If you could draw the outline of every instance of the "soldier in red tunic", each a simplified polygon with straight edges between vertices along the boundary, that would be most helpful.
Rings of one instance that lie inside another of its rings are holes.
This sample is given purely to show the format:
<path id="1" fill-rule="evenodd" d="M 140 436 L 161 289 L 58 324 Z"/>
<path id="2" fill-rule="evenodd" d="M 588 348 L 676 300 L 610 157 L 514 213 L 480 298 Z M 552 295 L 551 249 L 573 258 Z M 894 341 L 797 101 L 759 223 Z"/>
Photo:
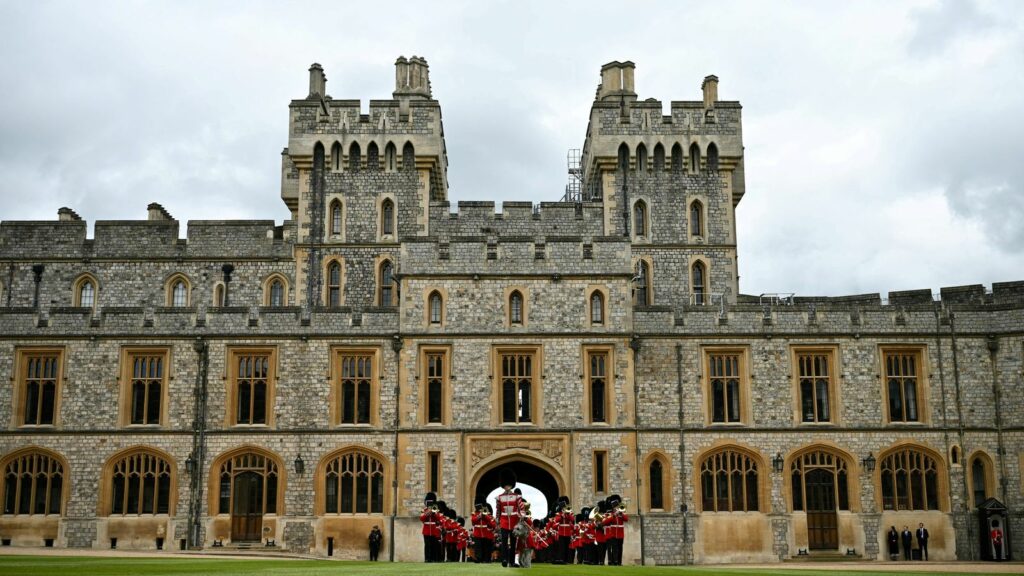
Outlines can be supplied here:
<path id="1" fill-rule="evenodd" d="M 574 518 L 569 503 L 569 498 L 565 496 L 561 496 L 558 500 L 554 517 L 556 521 L 556 526 L 558 537 L 558 548 L 555 558 L 555 564 L 564 564 L 573 562 L 572 555 L 573 548 L 569 547 L 574 536 Z"/>
<path id="2" fill-rule="evenodd" d="M 429 563 L 439 561 L 436 554 L 440 538 L 439 511 L 435 504 L 436 500 L 436 496 L 434 492 L 429 492 L 425 495 L 424 504 L 424 508 L 421 513 L 420 519 L 423 524 L 421 533 L 424 541 L 424 561 Z"/>
<path id="3" fill-rule="evenodd" d="M 503 492 L 497 496 L 497 508 L 501 539 L 500 541 L 503 567 L 515 566 L 515 539 L 512 532 L 519 521 L 522 498 L 513 492 L 516 482 L 516 476 L 513 470 L 506 468 L 501 470 L 499 478 Z"/>
<path id="4" fill-rule="evenodd" d="M 609 496 L 606 501 L 610 511 L 604 521 L 606 532 L 609 565 L 621 565 L 622 561 L 622 554 L 625 530 L 624 525 L 628 520 L 628 516 L 625 512 L 620 495 L 614 494 Z"/>

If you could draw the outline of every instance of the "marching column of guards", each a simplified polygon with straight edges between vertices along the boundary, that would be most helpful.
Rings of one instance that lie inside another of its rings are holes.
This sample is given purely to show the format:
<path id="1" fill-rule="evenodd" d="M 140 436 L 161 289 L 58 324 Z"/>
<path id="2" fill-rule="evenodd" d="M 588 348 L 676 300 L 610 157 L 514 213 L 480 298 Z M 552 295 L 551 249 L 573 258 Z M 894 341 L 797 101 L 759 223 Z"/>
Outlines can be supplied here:
<path id="1" fill-rule="evenodd" d="M 621 497 L 616 493 L 574 514 L 567 496 L 560 496 L 545 518 L 533 518 L 530 503 L 523 499 L 521 491 L 516 488 L 516 476 L 512 470 L 503 469 L 499 477 L 501 492 L 496 499 L 496 509 L 486 502 L 477 502 L 470 518 L 471 530 L 466 529 L 464 519 L 431 492 L 427 493 L 421 515 L 425 562 L 460 562 L 471 561 L 479 563 L 501 562 L 503 567 L 528 567 L 535 561 L 556 564 L 621 565 L 627 513 Z"/>

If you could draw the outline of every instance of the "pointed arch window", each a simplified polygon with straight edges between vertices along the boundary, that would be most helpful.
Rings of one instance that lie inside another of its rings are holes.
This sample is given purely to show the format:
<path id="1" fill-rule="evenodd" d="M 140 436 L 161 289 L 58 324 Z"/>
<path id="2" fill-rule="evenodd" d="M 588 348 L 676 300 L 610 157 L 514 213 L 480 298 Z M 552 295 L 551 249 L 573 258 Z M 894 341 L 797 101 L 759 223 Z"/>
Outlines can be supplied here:
<path id="1" fill-rule="evenodd" d="M 675 143 L 672 148 L 671 153 L 671 167 L 673 172 L 678 173 L 683 173 L 683 168 L 684 156 L 682 147 L 679 143 Z"/>
<path id="2" fill-rule="evenodd" d="M 342 205 L 339 200 L 335 199 L 330 203 L 330 234 L 334 236 L 341 235 L 343 224 L 343 214 Z"/>
<path id="3" fill-rule="evenodd" d="M 690 174 L 698 174 L 700 170 L 700 149 L 697 143 L 693 143 L 690 147 L 689 151 L 690 159 Z"/>
<path id="4" fill-rule="evenodd" d="M 389 236 L 394 234 L 394 202 L 390 199 L 386 199 L 382 202 L 381 209 L 381 216 L 382 220 L 381 225 L 382 235 Z"/>
<path id="5" fill-rule="evenodd" d="M 349 153 L 349 171 L 356 172 L 360 170 L 361 160 L 361 150 L 360 146 L 357 142 L 353 142 L 350 146 Z"/>
<path id="6" fill-rule="evenodd" d="M 699 237 L 704 235 L 703 216 L 703 205 L 699 200 L 695 200 L 691 203 L 689 212 L 690 228 L 690 232 L 691 236 Z"/>
<path id="7" fill-rule="evenodd" d="M 914 447 L 905 447 L 894 451 L 882 458 L 879 466 L 882 503 L 883 510 L 940 510 L 940 503 L 946 498 L 939 493 L 940 487 L 940 472 L 938 464 L 932 456 Z"/>
<path id="8" fill-rule="evenodd" d="M 379 160 L 379 150 L 377 145 L 375 142 L 371 142 L 368 146 L 367 151 L 367 167 L 368 171 L 377 171 L 380 169 Z"/>
<path id="9" fill-rule="evenodd" d="M 77 298 L 77 306 L 85 308 L 93 308 L 96 303 L 96 287 L 93 281 L 89 278 L 82 279 L 78 285 Z"/>
<path id="10" fill-rule="evenodd" d="M 335 142 L 332 147 L 331 152 L 331 166 L 334 171 L 341 171 L 342 169 L 343 157 L 341 143 Z"/>
<path id="11" fill-rule="evenodd" d="M 790 471 L 791 475 L 792 505 L 794 511 L 850 510 L 849 475 L 846 461 L 835 454 L 822 450 L 815 450 L 800 455 L 793 460 Z"/>
<path id="12" fill-rule="evenodd" d="M 175 307 L 185 307 L 189 305 L 189 293 L 190 289 L 187 281 L 182 275 L 177 275 L 168 280 L 168 306 Z"/>
<path id="13" fill-rule="evenodd" d="M 385 147 L 384 166 L 386 172 L 393 172 L 397 170 L 396 148 L 393 142 L 389 142 Z"/>
<path id="14" fill-rule="evenodd" d="M 224 306 L 224 297 L 225 293 L 223 284 L 217 283 L 214 290 L 214 298 L 213 305 L 216 307 L 220 307 Z"/>
<path id="15" fill-rule="evenodd" d="M 661 172 L 665 170 L 665 153 L 664 146 L 660 143 L 655 145 L 653 152 L 653 168 L 655 172 Z"/>
<path id="16" fill-rule="evenodd" d="M 703 305 L 707 304 L 706 283 L 706 272 L 705 265 L 701 262 L 695 262 L 692 267 L 692 279 L 693 303 L 697 305 Z"/>
<path id="17" fill-rule="evenodd" d="M 394 294 L 395 288 L 393 274 L 393 266 L 390 260 L 385 260 L 380 267 L 380 278 L 379 301 L 379 306 L 394 306 Z"/>
<path id="18" fill-rule="evenodd" d="M 634 205 L 634 232 L 635 236 L 647 236 L 647 204 L 642 200 L 638 200 Z"/>
<path id="19" fill-rule="evenodd" d="M 155 454 L 143 451 L 130 454 L 120 458 L 110 468 L 110 515 L 136 515 L 169 514 L 172 490 L 172 467 L 167 460 Z"/>
<path id="20" fill-rule="evenodd" d="M 994 486 L 994 481 L 990 483 L 992 468 L 991 461 L 983 453 L 979 453 L 971 458 L 969 467 L 971 480 L 970 484 L 971 504 L 974 507 L 979 507 L 988 498 L 994 495 L 989 488 Z"/>
<path id="21" fill-rule="evenodd" d="M 660 458 L 655 458 L 651 460 L 649 467 L 649 508 L 656 510 L 664 510 L 664 468 Z"/>
<path id="22" fill-rule="evenodd" d="M 717 146 L 713 143 L 709 143 L 707 151 L 707 155 L 708 169 L 711 171 L 717 171 L 719 168 L 719 156 Z"/>
<path id="23" fill-rule="evenodd" d="M 431 325 L 438 325 L 442 324 L 443 314 L 443 299 L 439 292 L 433 290 L 429 297 L 429 321 Z"/>
<path id="24" fill-rule="evenodd" d="M 590 319 L 592 325 L 604 325 L 604 296 L 599 290 L 595 290 L 591 295 L 590 300 Z"/>
<path id="25" fill-rule="evenodd" d="M 29 451 L 10 458 L 3 466 L 2 498 L 4 515 L 60 515 L 63 511 L 65 476 L 64 466 L 58 459 L 40 451 Z"/>
<path id="26" fill-rule="evenodd" d="M 514 325 L 523 325 L 523 315 L 524 301 L 522 293 L 516 290 L 509 295 L 509 324 Z"/>
<path id="27" fill-rule="evenodd" d="M 326 465 L 324 477 L 324 492 L 325 514 L 382 514 L 384 499 L 384 465 L 382 461 L 366 453 L 354 451 L 330 459 Z"/>
<path id="28" fill-rule="evenodd" d="M 341 264 L 335 260 L 328 267 L 328 275 L 327 290 L 328 294 L 327 303 L 328 307 L 338 307 L 341 303 L 341 281 L 342 275 Z"/>
<path id="29" fill-rule="evenodd" d="M 284 305 L 284 285 L 282 281 L 278 279 L 273 279 L 270 285 L 269 292 L 269 304 L 273 307 L 280 307 Z"/>
<path id="30" fill-rule="evenodd" d="M 637 146 L 637 171 L 643 173 L 647 171 L 647 166 L 648 158 L 647 149 L 645 145 L 642 143 Z"/>
<path id="31" fill-rule="evenodd" d="M 650 305 L 649 281 L 650 277 L 650 266 L 645 260 L 639 260 L 635 269 L 635 275 L 633 279 L 633 302 L 634 306 L 646 306 Z"/>
<path id="32" fill-rule="evenodd" d="M 238 506 L 240 502 L 246 501 L 246 506 L 250 511 L 259 514 L 278 514 L 277 502 L 284 492 L 279 493 L 280 475 L 278 463 L 272 458 L 256 452 L 240 452 L 227 459 L 220 465 L 217 498 L 217 509 L 219 514 L 228 514 L 232 512 L 233 505 Z"/>
<path id="33" fill-rule="evenodd" d="M 406 171 L 410 171 L 415 169 L 416 156 L 414 147 L 411 142 L 407 142 L 403 147 L 402 169 Z"/>
<path id="34" fill-rule="evenodd" d="M 618 149 L 618 168 L 623 171 L 628 171 L 629 167 L 630 158 L 630 151 L 628 146 L 626 143 L 622 143 Z"/>
<path id="35" fill-rule="evenodd" d="M 744 452 L 729 448 L 724 448 L 707 455 L 703 460 L 700 467 L 701 503 L 703 512 L 753 512 L 760 511 L 759 493 L 760 489 L 758 463 L 753 457 Z"/>

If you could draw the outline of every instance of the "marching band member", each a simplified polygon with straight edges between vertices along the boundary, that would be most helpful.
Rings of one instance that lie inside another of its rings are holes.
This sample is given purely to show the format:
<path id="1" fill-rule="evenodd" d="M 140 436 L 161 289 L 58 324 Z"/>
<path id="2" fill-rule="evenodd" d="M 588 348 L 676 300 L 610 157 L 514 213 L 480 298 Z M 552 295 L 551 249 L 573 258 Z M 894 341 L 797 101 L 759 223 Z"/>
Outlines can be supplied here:
<path id="1" fill-rule="evenodd" d="M 421 533 L 424 541 L 424 562 L 438 562 L 436 554 L 437 547 L 440 537 L 440 531 L 438 509 L 435 503 L 436 497 L 435 492 L 429 492 L 425 495 L 424 504 L 424 508 L 420 516 L 420 520 L 423 524 Z"/>
<path id="2" fill-rule="evenodd" d="M 508 468 L 503 468 L 500 473 L 500 484 L 503 489 L 503 493 L 497 496 L 497 509 L 501 534 L 502 567 L 514 566 L 515 548 L 515 539 L 512 533 L 519 521 L 522 498 L 513 492 L 516 482 L 516 476 L 514 471 Z"/>
<path id="3" fill-rule="evenodd" d="M 561 564 L 572 563 L 572 553 L 574 550 L 570 545 L 574 535 L 574 518 L 571 510 L 569 506 L 569 499 L 565 496 L 560 496 L 556 508 L 557 512 L 554 517 L 557 521 L 557 531 L 559 539 L 558 544 L 558 551 L 555 558 L 555 564 Z"/>
<path id="4" fill-rule="evenodd" d="M 608 554 L 608 565 L 621 565 L 625 530 L 624 526 L 628 519 L 621 497 L 617 493 L 609 496 L 606 500 L 609 510 L 609 512 L 604 521 L 606 531 Z"/>

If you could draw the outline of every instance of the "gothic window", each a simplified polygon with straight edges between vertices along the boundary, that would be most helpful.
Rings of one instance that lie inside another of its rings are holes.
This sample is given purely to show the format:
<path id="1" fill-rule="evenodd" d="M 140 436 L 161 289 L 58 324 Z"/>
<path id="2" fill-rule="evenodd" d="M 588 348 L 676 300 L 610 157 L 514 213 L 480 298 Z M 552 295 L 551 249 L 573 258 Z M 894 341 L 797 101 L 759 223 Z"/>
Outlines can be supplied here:
<path id="1" fill-rule="evenodd" d="M 823 450 L 815 450 L 798 455 L 792 462 L 790 472 L 791 476 L 792 506 L 794 511 L 815 511 L 850 510 L 849 475 L 846 461 L 834 453 Z"/>
<path id="2" fill-rule="evenodd" d="M 225 291 L 223 283 L 216 283 L 214 290 L 213 306 L 218 307 L 224 306 L 225 297 Z"/>
<path id="3" fill-rule="evenodd" d="M 386 236 L 390 236 L 394 234 L 394 217 L 395 219 L 394 202 L 390 199 L 385 199 L 381 205 L 381 227 L 382 235 Z"/>
<path id="4" fill-rule="evenodd" d="M 140 515 L 169 514 L 172 495 L 172 466 L 166 459 L 148 451 L 134 451 L 117 459 L 108 467 L 110 492 L 109 515 Z"/>
<path id="5" fill-rule="evenodd" d="M 279 482 L 280 478 L 279 465 L 274 459 L 254 451 L 241 451 L 225 459 L 220 465 L 218 475 L 217 510 L 219 514 L 231 514 L 233 505 L 244 507 L 247 513 L 268 514 L 278 514 L 277 504 L 281 496 Z M 236 483 L 242 491 L 236 496 Z"/>
<path id="6" fill-rule="evenodd" d="M 683 165 L 684 156 L 682 147 L 679 143 L 675 143 L 672 148 L 671 153 L 671 167 L 673 172 L 678 173 L 682 173 L 684 164 Z"/>
<path id="7" fill-rule="evenodd" d="M 634 205 L 633 215 L 634 223 L 634 235 L 638 237 L 647 235 L 647 212 L 646 203 L 642 200 L 638 200 Z"/>
<path id="8" fill-rule="evenodd" d="M 425 419 L 427 423 L 444 423 L 444 399 L 446 395 L 448 378 L 447 361 L 447 349 L 441 348 L 431 348 L 423 350 L 426 378 L 426 410 Z"/>
<path id="9" fill-rule="evenodd" d="M 350 146 L 349 153 L 349 170 L 353 172 L 359 171 L 361 163 L 361 148 L 357 142 L 353 142 Z"/>
<path id="10" fill-rule="evenodd" d="M 339 403 L 338 410 L 340 416 L 339 420 L 341 424 L 371 424 L 371 419 L 373 412 L 372 400 L 377 380 L 375 369 L 375 352 L 368 350 L 355 350 L 339 349 L 337 356 L 338 366 L 336 370 Z"/>
<path id="11" fill-rule="evenodd" d="M 642 143 L 637 146 L 637 170 L 642 173 L 647 171 L 647 147 Z"/>
<path id="12" fill-rule="evenodd" d="M 604 325 L 604 299 L 603 295 L 598 289 L 592 292 L 590 299 L 590 320 L 592 325 Z"/>
<path id="13" fill-rule="evenodd" d="M 167 283 L 167 305 L 173 307 L 185 307 L 189 305 L 189 301 L 190 285 L 186 277 L 180 274 L 176 274 L 169 279 Z"/>
<path id="14" fill-rule="evenodd" d="M 888 404 L 888 414 L 890 422 L 917 422 L 921 420 L 922 397 L 920 397 L 921 383 L 920 378 L 921 354 L 919 350 L 899 350 L 897 351 L 883 351 L 886 380 L 886 393 Z"/>
<path id="15" fill-rule="evenodd" d="M 691 276 L 693 295 L 693 303 L 697 305 L 703 305 L 708 304 L 707 299 L 706 269 L 704 264 L 698 261 L 693 264 Z"/>
<path id="16" fill-rule="evenodd" d="M 630 157 L 630 151 L 628 145 L 623 142 L 618 149 L 618 169 L 624 171 L 628 171 L 629 167 Z"/>
<path id="17" fill-rule="evenodd" d="M 655 510 L 662 510 L 665 508 L 664 499 L 664 466 L 659 458 L 653 458 L 650 463 L 648 472 L 649 476 L 649 508 Z"/>
<path id="18" fill-rule="evenodd" d="M 342 279 L 342 272 L 341 263 L 334 261 L 328 265 L 327 284 L 327 305 L 330 307 L 339 307 L 341 302 Z"/>
<path id="19" fill-rule="evenodd" d="M 516 290 L 509 295 L 509 303 L 508 320 L 510 325 L 523 325 L 524 301 L 522 293 Z"/>
<path id="20" fill-rule="evenodd" d="M 639 260 L 635 269 L 635 275 L 633 279 L 633 302 L 634 306 L 646 306 L 650 305 L 649 283 L 650 275 L 650 266 L 645 260 Z"/>
<path id="21" fill-rule="evenodd" d="M 715 350 L 707 352 L 707 367 L 708 389 L 710 401 L 710 422 L 715 423 L 741 423 L 743 419 L 743 401 L 742 394 L 745 387 L 744 377 L 742 372 L 744 368 L 744 354 L 740 351 L 723 351 Z"/>
<path id="22" fill-rule="evenodd" d="M 700 170 L 700 149 L 697 143 L 693 143 L 690 147 L 689 151 L 690 159 L 690 174 L 698 174 Z"/>
<path id="23" fill-rule="evenodd" d="M 516 351 L 501 351 L 498 356 L 501 391 L 501 422 L 506 423 L 533 423 L 533 404 L 534 386 L 536 375 L 536 353 L 532 351 L 518 350 Z"/>
<path id="24" fill-rule="evenodd" d="M 690 205 L 689 217 L 690 223 L 690 235 L 699 237 L 704 235 L 703 218 L 703 206 L 701 202 L 695 199 Z"/>
<path id="25" fill-rule="evenodd" d="M 971 506 L 978 507 L 989 497 L 994 496 L 993 489 L 995 485 L 992 475 L 993 468 L 991 460 L 983 452 L 979 452 L 970 459 L 969 468 L 970 480 L 969 484 L 971 497 Z"/>
<path id="26" fill-rule="evenodd" d="M 62 373 L 62 351 L 58 349 L 18 350 L 18 387 L 20 424 L 35 426 L 51 426 L 55 424 L 59 410 L 59 404 Z"/>
<path id="27" fill-rule="evenodd" d="M 717 450 L 706 456 L 701 463 L 700 475 L 702 511 L 707 512 L 760 512 L 759 497 L 760 489 L 758 463 L 756 459 L 744 451 L 726 447 Z"/>
<path id="28" fill-rule="evenodd" d="M 269 277 L 264 283 L 264 305 L 275 307 L 280 307 L 286 305 L 287 301 L 287 284 L 285 279 L 277 273 Z"/>
<path id="29" fill-rule="evenodd" d="M 385 260 L 380 267 L 379 306 L 395 306 L 393 295 L 395 290 L 393 274 L 393 266 L 390 260 Z"/>
<path id="30" fill-rule="evenodd" d="M 275 353 L 273 349 L 236 349 L 231 351 L 230 378 L 230 389 L 232 400 L 229 421 L 231 425 L 265 425 L 272 424 L 273 402 L 273 390 L 275 379 Z"/>
<path id="31" fill-rule="evenodd" d="M 271 282 L 270 289 L 270 306 L 279 307 L 284 305 L 284 290 L 283 283 L 279 280 L 276 279 Z"/>
<path id="32" fill-rule="evenodd" d="M 331 152 L 331 166 L 334 171 L 342 171 L 342 148 L 339 142 L 335 142 L 332 147 Z"/>
<path id="33" fill-rule="evenodd" d="M 406 171 L 410 171 L 415 169 L 416 156 L 413 144 L 407 141 L 403 148 L 402 169 Z"/>
<path id="34" fill-rule="evenodd" d="M 341 235 L 343 227 L 343 214 L 342 205 L 339 200 L 336 199 L 331 202 L 329 210 L 330 218 L 330 234 L 333 236 Z"/>
<path id="35" fill-rule="evenodd" d="M 798 351 L 796 354 L 800 421 L 808 423 L 828 423 L 833 421 L 831 397 L 833 386 L 833 380 L 832 355 L 831 351 Z"/>
<path id="36" fill-rule="evenodd" d="M 586 373 L 590 403 L 589 410 L 591 423 L 608 423 L 608 406 L 609 384 L 608 378 L 609 358 L 609 352 L 605 350 L 595 351 L 591 350 L 586 353 L 587 369 Z"/>
<path id="37" fill-rule="evenodd" d="M 653 153 L 653 168 L 655 172 L 663 172 L 665 169 L 665 155 L 664 146 L 660 143 L 655 145 Z"/>
<path id="38" fill-rule="evenodd" d="M 9 456 L 3 466 L 2 502 L 4 515 L 61 515 L 64 498 L 65 472 L 63 464 L 56 458 L 42 451 L 29 449 Z"/>
<path id="39" fill-rule="evenodd" d="M 429 323 L 432 325 L 441 325 L 443 320 L 443 299 L 439 292 L 434 291 L 430 293 L 428 301 L 429 311 Z"/>
<path id="40" fill-rule="evenodd" d="M 351 451 L 329 459 L 326 464 L 323 484 L 324 492 L 325 514 L 382 514 L 384 498 L 384 464 L 380 459 L 359 451 Z"/>
<path id="41" fill-rule="evenodd" d="M 385 154 L 384 167 L 386 172 L 393 172 L 397 170 L 396 149 L 394 143 L 390 142 L 385 146 Z"/>
<path id="42" fill-rule="evenodd" d="M 161 424 L 168 369 L 167 363 L 168 353 L 167 349 L 127 349 L 124 354 L 124 372 L 126 424 L 135 425 L 157 425 Z"/>
<path id="43" fill-rule="evenodd" d="M 940 504 L 945 496 L 940 495 L 940 471 L 936 460 L 928 454 L 914 447 L 905 447 L 893 451 L 882 458 L 879 465 L 882 506 L 883 510 L 940 510 Z"/>
<path id="44" fill-rule="evenodd" d="M 708 169 L 711 171 L 717 171 L 719 167 L 719 158 L 717 146 L 713 143 L 709 143 L 707 151 L 707 157 Z"/>
<path id="45" fill-rule="evenodd" d="M 76 283 L 75 296 L 75 305 L 79 307 L 88 308 L 94 308 L 96 304 L 97 285 L 91 276 L 85 276 Z"/>
<path id="46" fill-rule="evenodd" d="M 377 145 L 375 142 L 371 142 L 368 146 L 367 151 L 367 169 L 370 171 L 377 171 L 380 169 L 379 160 L 379 150 Z"/>

